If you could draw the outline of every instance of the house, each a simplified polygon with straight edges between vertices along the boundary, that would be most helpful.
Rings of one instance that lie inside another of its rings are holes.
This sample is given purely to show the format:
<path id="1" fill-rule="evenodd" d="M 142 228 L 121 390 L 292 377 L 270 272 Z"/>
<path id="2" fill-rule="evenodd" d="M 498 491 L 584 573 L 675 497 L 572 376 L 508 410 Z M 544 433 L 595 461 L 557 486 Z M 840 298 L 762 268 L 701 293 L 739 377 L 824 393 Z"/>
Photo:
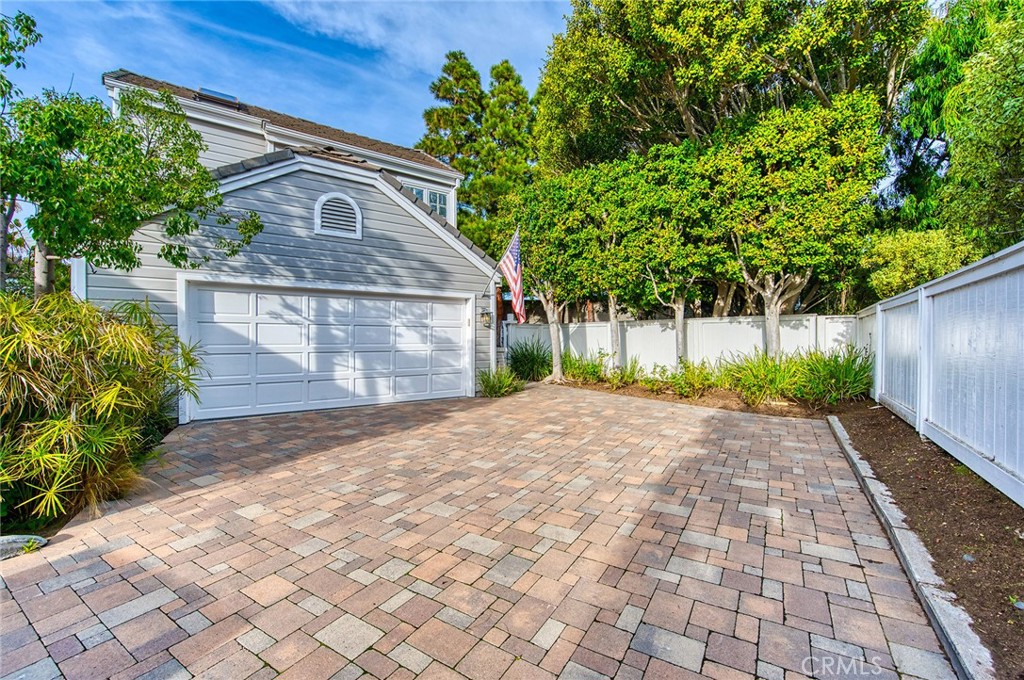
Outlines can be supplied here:
<path id="1" fill-rule="evenodd" d="M 199 382 L 199 400 L 183 397 L 178 407 L 181 421 L 474 395 L 478 370 L 494 366 L 494 262 L 456 229 L 454 211 L 459 174 L 427 154 L 242 103 L 226 95 L 176 86 L 120 70 L 103 76 L 114 105 L 124 87 L 172 91 L 209 148 L 201 159 L 218 179 L 226 208 L 258 211 L 265 230 L 235 258 L 218 257 L 212 245 L 223 228 L 210 221 L 191 243 L 212 259 L 197 270 L 179 270 L 157 257 L 161 242 L 159 225 L 144 226 L 138 234 L 143 266 L 129 272 L 101 269 L 80 260 L 72 263 L 72 292 L 100 305 L 144 298 L 186 341 L 200 344 L 207 373 Z"/>

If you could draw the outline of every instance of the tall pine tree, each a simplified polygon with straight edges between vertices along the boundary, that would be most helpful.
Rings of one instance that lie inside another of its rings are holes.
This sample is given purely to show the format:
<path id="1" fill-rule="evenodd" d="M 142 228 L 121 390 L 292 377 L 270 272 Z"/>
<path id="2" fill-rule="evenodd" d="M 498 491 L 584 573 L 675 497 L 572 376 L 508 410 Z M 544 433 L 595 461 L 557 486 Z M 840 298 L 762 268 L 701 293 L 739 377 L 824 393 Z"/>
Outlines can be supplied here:
<path id="1" fill-rule="evenodd" d="M 531 131 L 535 114 L 535 107 L 515 68 L 506 59 L 492 67 L 488 91 L 483 91 L 479 74 L 463 52 L 449 52 L 439 78 L 431 84 L 431 92 L 442 104 L 425 110 L 424 119 L 428 131 L 416 146 L 448 163 L 465 176 L 459 191 L 459 228 L 491 255 L 498 256 L 504 244 L 498 242 L 488 220 L 496 215 L 500 199 L 510 191 L 528 181 L 535 158 L 531 143 Z"/>

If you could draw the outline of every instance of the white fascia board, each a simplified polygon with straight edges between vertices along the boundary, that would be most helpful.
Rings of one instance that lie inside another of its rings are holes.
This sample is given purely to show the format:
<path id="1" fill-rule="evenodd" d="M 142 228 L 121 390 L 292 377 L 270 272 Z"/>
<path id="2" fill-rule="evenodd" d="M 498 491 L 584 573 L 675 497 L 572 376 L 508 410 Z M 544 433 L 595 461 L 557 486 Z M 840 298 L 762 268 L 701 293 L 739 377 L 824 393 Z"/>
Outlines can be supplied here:
<path id="1" fill-rule="evenodd" d="M 300 132 L 269 123 L 265 125 L 267 140 L 289 146 L 313 145 L 318 146 L 330 146 L 360 157 L 379 165 L 395 173 L 436 182 L 446 189 L 458 184 L 464 176 L 453 169 L 449 171 L 427 166 L 379 152 L 306 133 Z"/>
<path id="2" fill-rule="evenodd" d="M 500 275 L 497 271 L 456 237 L 439 224 L 429 215 L 414 205 L 404 196 L 381 178 L 377 171 L 348 166 L 318 158 L 296 155 L 294 159 L 259 168 L 226 178 L 221 182 L 220 192 L 224 194 L 301 170 L 308 170 L 330 177 L 340 178 L 373 186 L 389 197 L 401 208 L 440 238 L 492 280 L 496 280 Z"/>

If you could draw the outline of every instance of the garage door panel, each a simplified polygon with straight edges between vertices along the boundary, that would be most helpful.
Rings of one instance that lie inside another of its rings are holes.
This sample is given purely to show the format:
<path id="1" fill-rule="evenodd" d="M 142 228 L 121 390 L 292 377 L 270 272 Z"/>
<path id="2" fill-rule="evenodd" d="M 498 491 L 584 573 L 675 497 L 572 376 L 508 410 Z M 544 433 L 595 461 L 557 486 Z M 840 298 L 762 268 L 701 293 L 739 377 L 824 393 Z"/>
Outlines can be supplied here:
<path id="1" fill-rule="evenodd" d="M 351 326 L 345 325 L 311 324 L 309 327 L 310 337 L 309 341 L 311 346 L 317 347 L 324 346 L 347 346 L 350 344 L 351 332 Z"/>
<path id="2" fill-rule="evenodd" d="M 201 385 L 199 390 L 200 402 L 203 409 L 249 408 L 250 404 L 250 384 L 248 381 L 240 384 L 214 385 L 208 384 Z"/>
<path id="3" fill-rule="evenodd" d="M 269 376 L 292 375 L 301 375 L 303 371 L 303 353 L 261 353 L 256 355 L 256 374 L 257 378 Z"/>
<path id="4" fill-rule="evenodd" d="M 200 401 L 193 416 L 209 418 L 456 396 L 466 394 L 467 362 L 472 361 L 465 344 L 472 331 L 465 327 L 466 306 L 458 301 L 341 295 L 268 288 L 244 290 L 207 284 L 208 288 L 197 288 L 189 298 L 196 307 L 190 334 L 201 343 L 209 376 L 204 376 L 199 385 Z"/>
<path id="5" fill-rule="evenodd" d="M 250 323 L 239 323 L 200 321 L 196 327 L 196 338 L 204 349 L 208 350 L 217 347 L 237 347 L 250 345 Z"/>
<path id="6" fill-rule="evenodd" d="M 378 352 L 372 351 L 358 351 L 354 353 L 354 368 L 356 372 L 371 371 L 389 371 L 393 370 L 392 361 L 392 353 L 389 351 Z"/>
<path id="7" fill-rule="evenodd" d="M 300 347 L 303 343 L 303 325 L 296 323 L 287 324 L 283 323 L 258 323 L 256 325 L 256 336 L 258 345 L 268 347 L 279 346 Z"/>
<path id="8" fill-rule="evenodd" d="M 389 325 L 356 325 L 354 329 L 355 345 L 360 346 L 375 345 L 390 346 L 392 343 L 391 337 L 393 328 Z"/>
<path id="9" fill-rule="evenodd" d="M 304 303 L 304 297 L 300 295 L 264 293 L 258 293 L 256 297 L 256 315 L 274 317 L 301 317 L 305 316 Z"/>
<path id="10" fill-rule="evenodd" d="M 398 346 L 420 346 L 429 344 L 430 328 L 426 326 L 398 326 L 395 330 L 396 334 L 395 343 Z"/>
<path id="11" fill-rule="evenodd" d="M 256 406 L 260 407 L 276 405 L 297 404 L 303 403 L 304 382 L 298 381 L 290 382 L 256 383 Z"/>
<path id="12" fill-rule="evenodd" d="M 356 320 L 382 320 L 389 321 L 392 317 L 392 302 L 388 300 L 366 299 L 359 298 L 355 300 L 355 316 Z"/>
<path id="13" fill-rule="evenodd" d="M 413 301 L 397 301 L 395 304 L 395 310 L 396 318 L 400 320 L 423 321 L 428 321 L 430 317 L 431 303 L 427 302 Z"/>
<path id="14" fill-rule="evenodd" d="M 347 373 L 351 370 L 351 356 L 349 352 L 311 352 L 309 355 L 309 367 L 310 373 L 315 374 L 330 373 L 328 374 Z"/>
<path id="15" fill-rule="evenodd" d="M 401 370 L 424 369 L 428 368 L 429 364 L 429 352 L 426 350 L 399 350 L 395 352 L 396 369 Z"/>
<path id="16" fill-rule="evenodd" d="M 351 299 L 342 297 L 310 296 L 309 301 L 309 315 L 312 320 L 317 321 L 322 321 L 347 320 L 351 318 Z"/>
<path id="17" fill-rule="evenodd" d="M 386 397 L 391 395 L 391 377 L 357 377 L 354 381 L 354 394 L 355 398 L 360 399 L 372 397 Z"/>
<path id="18" fill-rule="evenodd" d="M 453 303 L 438 303 L 434 302 L 432 306 L 433 312 L 433 321 L 462 321 L 464 314 L 464 305 Z"/>
<path id="19" fill-rule="evenodd" d="M 334 378 L 327 380 L 311 380 L 309 383 L 309 400 L 313 402 L 336 401 L 347 400 L 351 398 L 351 380 Z"/>
<path id="20" fill-rule="evenodd" d="M 251 363 L 251 354 L 245 353 L 243 354 L 217 354 L 215 361 L 208 361 L 204 364 L 204 368 L 208 371 L 210 379 L 246 378 L 250 375 L 252 370 Z"/>
<path id="21" fill-rule="evenodd" d="M 431 375 L 431 388 L 433 392 L 444 392 L 461 391 L 463 378 L 461 373 L 455 372 L 456 373 L 436 374 Z"/>
<path id="22" fill-rule="evenodd" d="M 425 374 L 420 375 L 398 376 L 395 379 L 395 392 L 398 397 L 417 395 L 424 395 L 429 393 L 430 376 Z"/>
<path id="23" fill-rule="evenodd" d="M 199 290 L 197 296 L 197 311 L 201 314 L 235 315 L 246 316 L 251 315 L 250 304 L 250 294 L 246 292 L 215 290 Z"/>
<path id="24" fill-rule="evenodd" d="M 432 343 L 436 345 L 440 344 L 453 345 L 462 345 L 464 340 L 463 331 L 462 327 L 433 327 L 431 334 Z"/>
<path id="25" fill-rule="evenodd" d="M 431 352 L 431 359 L 432 367 L 436 369 L 448 369 L 461 367 L 463 363 L 463 353 L 458 350 L 435 350 Z"/>

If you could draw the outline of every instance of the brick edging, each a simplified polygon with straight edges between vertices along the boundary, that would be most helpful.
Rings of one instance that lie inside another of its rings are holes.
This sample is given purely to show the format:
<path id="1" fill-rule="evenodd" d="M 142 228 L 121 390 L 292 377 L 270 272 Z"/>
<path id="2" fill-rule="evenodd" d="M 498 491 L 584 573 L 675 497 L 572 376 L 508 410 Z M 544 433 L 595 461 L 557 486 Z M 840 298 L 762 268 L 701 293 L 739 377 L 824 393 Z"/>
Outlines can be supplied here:
<path id="1" fill-rule="evenodd" d="M 982 643 L 971 627 L 972 619 L 962 607 L 955 603 L 956 596 L 947 590 L 945 582 L 937 575 L 932 566 L 933 559 L 920 539 L 905 523 L 905 516 L 896 504 L 887 486 L 877 478 L 868 462 L 863 459 L 853 445 L 844 427 L 836 416 L 826 416 L 833 434 L 882 524 L 909 579 L 959 678 L 963 680 L 991 680 L 995 678 L 990 652 Z"/>

